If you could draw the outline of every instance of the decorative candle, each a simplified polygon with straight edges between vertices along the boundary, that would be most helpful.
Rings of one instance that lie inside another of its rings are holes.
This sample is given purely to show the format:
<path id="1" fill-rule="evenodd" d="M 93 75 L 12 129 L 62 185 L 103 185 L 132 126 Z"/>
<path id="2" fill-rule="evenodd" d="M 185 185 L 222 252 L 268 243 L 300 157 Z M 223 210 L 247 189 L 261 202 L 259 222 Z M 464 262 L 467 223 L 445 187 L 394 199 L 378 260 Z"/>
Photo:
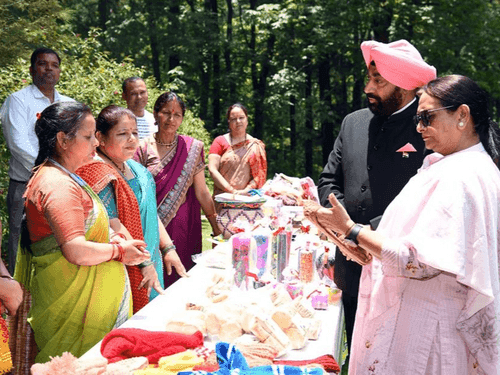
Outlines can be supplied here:
<path id="1" fill-rule="evenodd" d="M 268 254 L 270 247 L 270 232 L 263 229 L 259 229 L 254 231 L 252 235 L 254 239 L 256 244 L 256 248 L 254 253 L 254 257 L 252 257 L 251 264 L 250 268 L 253 269 L 254 264 L 259 278 L 268 270 Z"/>
<path id="2" fill-rule="evenodd" d="M 234 284 L 239 288 L 243 284 L 248 288 L 247 277 L 246 275 L 249 270 L 249 252 L 251 241 L 251 236 L 244 232 L 236 234 L 232 238 L 232 262 L 233 268 L 235 272 L 234 277 Z"/>
<path id="3" fill-rule="evenodd" d="M 313 281 L 314 271 L 314 255 L 312 251 L 308 249 L 301 249 L 299 253 L 299 279 L 305 283 L 309 283 Z"/>

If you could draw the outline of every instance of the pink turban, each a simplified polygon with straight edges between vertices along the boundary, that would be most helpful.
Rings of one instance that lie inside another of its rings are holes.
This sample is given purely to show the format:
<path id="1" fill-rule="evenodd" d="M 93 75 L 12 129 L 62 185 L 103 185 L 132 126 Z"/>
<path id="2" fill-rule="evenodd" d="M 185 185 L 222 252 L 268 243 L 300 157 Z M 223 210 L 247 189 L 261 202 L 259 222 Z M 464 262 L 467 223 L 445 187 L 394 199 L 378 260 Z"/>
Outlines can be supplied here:
<path id="1" fill-rule="evenodd" d="M 424 85 L 436 78 L 436 71 L 435 67 L 428 64 L 424 61 L 416 48 L 404 39 L 387 44 L 374 41 L 366 41 L 361 44 L 361 48 L 367 68 L 373 60 L 380 75 L 394 85 L 407 90 L 411 90 Z"/>

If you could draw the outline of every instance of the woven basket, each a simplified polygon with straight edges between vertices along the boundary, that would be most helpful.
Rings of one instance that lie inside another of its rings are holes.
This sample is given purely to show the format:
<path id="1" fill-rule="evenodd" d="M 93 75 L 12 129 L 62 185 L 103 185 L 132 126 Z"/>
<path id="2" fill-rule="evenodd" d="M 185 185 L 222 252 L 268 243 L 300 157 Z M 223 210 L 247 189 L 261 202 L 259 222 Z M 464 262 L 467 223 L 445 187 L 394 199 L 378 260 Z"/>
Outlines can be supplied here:
<path id="1" fill-rule="evenodd" d="M 228 239 L 234 234 L 233 227 L 234 223 L 238 220 L 247 220 L 251 225 L 265 216 L 260 208 L 261 203 L 255 208 L 248 207 L 248 203 L 243 205 L 238 208 L 228 205 L 224 204 L 217 218 L 217 222 L 223 234 L 224 238 Z"/>

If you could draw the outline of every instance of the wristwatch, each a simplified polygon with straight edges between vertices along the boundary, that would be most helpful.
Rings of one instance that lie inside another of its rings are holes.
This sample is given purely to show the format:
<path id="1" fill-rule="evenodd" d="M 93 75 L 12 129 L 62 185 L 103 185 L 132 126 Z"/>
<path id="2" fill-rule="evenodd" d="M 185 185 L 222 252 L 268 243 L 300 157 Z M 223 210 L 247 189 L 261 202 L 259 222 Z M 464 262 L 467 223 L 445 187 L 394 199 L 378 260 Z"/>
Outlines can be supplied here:
<path id="1" fill-rule="evenodd" d="M 359 244 L 357 237 L 363 226 L 359 224 L 355 224 L 352 228 L 349 233 L 345 238 L 345 241 L 350 245 L 354 247 L 358 246 Z"/>

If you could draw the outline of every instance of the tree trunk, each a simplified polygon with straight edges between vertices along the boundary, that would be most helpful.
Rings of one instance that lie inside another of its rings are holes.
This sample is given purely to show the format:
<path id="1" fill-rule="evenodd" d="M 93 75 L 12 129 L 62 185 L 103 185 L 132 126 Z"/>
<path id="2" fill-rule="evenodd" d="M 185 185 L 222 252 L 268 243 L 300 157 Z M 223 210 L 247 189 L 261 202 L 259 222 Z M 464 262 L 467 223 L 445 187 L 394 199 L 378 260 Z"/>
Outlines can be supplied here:
<path id="1" fill-rule="evenodd" d="M 296 111 L 296 98 L 293 94 L 290 97 L 289 113 L 290 115 L 290 146 L 291 144 L 289 157 L 291 170 L 296 174 L 297 172 L 296 167 L 297 169 L 296 159 L 297 161 L 297 152 L 296 148 L 297 144 L 296 117 L 295 119 Z M 286 149 L 284 147 L 284 152 Z"/>
<path id="2" fill-rule="evenodd" d="M 257 63 L 256 40 L 256 28 L 254 23 L 252 23 L 250 29 L 250 37 L 249 48 L 251 56 L 251 78 L 253 91 L 254 105 L 254 136 L 260 139 L 256 133 L 256 129 L 262 129 L 262 107 L 260 99 L 258 93 L 258 80 Z M 250 0 L 250 9 L 255 11 L 257 6 L 257 0 Z"/>
<path id="3" fill-rule="evenodd" d="M 227 14 L 226 37 L 226 42 L 225 46 L 224 55 L 226 67 L 226 78 L 229 79 L 229 92 L 228 99 L 231 104 L 237 101 L 236 92 L 236 83 L 234 79 L 232 79 L 232 62 L 231 55 L 233 35 L 233 11 L 232 0 L 226 0 L 227 8 Z"/>
<path id="4" fill-rule="evenodd" d="M 99 18 L 99 24 L 100 28 L 104 31 L 106 31 L 106 25 L 108 13 L 108 5 L 107 7 L 108 1 L 106 0 L 99 0 L 98 6 Z"/>
<path id="5" fill-rule="evenodd" d="M 254 91 L 257 95 L 254 134 L 258 139 L 262 139 L 263 135 L 264 126 L 265 120 L 265 103 L 267 84 L 267 77 L 269 76 L 270 66 L 270 61 L 271 61 L 274 48 L 275 40 L 275 36 L 272 32 L 267 41 L 267 48 L 265 53 L 263 54 L 260 62 L 261 68 L 257 85 L 254 89 Z"/>
<path id="6" fill-rule="evenodd" d="M 377 11 L 373 18 L 372 23 L 372 27 L 374 34 L 374 39 L 379 42 L 388 43 L 389 41 L 389 30 L 391 25 L 393 14 L 393 10 L 391 6 L 383 0 L 385 6 L 381 6 L 381 1 L 379 0 L 377 6 Z"/>
<path id="7" fill-rule="evenodd" d="M 169 17 L 170 22 L 169 31 L 168 35 L 176 36 L 170 39 L 170 46 L 177 45 L 182 43 L 178 37 L 181 26 L 179 21 L 180 15 L 180 8 L 178 0 L 169 0 Z M 175 50 L 170 48 L 169 52 L 168 63 L 168 70 L 171 70 L 175 68 L 180 65 L 180 59 L 178 54 Z"/>
<path id="8" fill-rule="evenodd" d="M 212 56 L 213 74 L 213 84 L 212 103 L 213 119 L 211 129 L 213 129 L 217 127 L 221 120 L 220 109 L 220 56 L 218 47 L 218 43 L 213 46 L 214 51 Z M 213 31 L 213 35 L 219 35 L 218 17 L 217 0 L 210 0 L 211 6 L 211 16 Z"/>
<path id="9" fill-rule="evenodd" d="M 158 84 L 161 85 L 162 83 L 160 67 L 160 61 L 158 45 L 157 38 L 157 30 L 155 14 L 155 0 L 148 0 L 148 7 L 147 5 L 148 12 L 147 14 L 149 26 L 149 38 L 152 56 L 151 57 L 151 61 L 153 70 L 153 74 Z"/>
<path id="10" fill-rule="evenodd" d="M 366 66 L 363 59 L 362 54 L 359 49 L 353 56 L 353 65 L 352 72 L 354 80 L 354 83 L 352 95 L 352 104 L 351 111 L 353 111 L 362 108 L 363 104 L 362 97 L 364 85 L 364 74 L 366 74 Z M 358 32 L 355 32 L 355 41 L 354 45 L 360 45 L 360 37 Z M 360 73 L 360 68 L 363 68 L 363 73 Z"/>
<path id="11" fill-rule="evenodd" d="M 320 62 L 318 69 L 318 76 L 319 90 L 320 104 L 327 116 L 323 116 L 322 125 L 322 165 L 326 165 L 329 155 L 333 148 L 334 142 L 334 124 L 332 120 L 333 115 L 331 87 L 330 80 L 330 55 L 325 55 L 322 62 Z"/>
<path id="12" fill-rule="evenodd" d="M 306 77 L 305 95 L 306 101 L 306 115 L 305 126 L 306 130 L 305 151 L 305 176 L 313 177 L 313 144 L 312 140 L 313 136 L 313 119 L 312 96 L 312 61 L 308 58 L 305 69 Z"/>

